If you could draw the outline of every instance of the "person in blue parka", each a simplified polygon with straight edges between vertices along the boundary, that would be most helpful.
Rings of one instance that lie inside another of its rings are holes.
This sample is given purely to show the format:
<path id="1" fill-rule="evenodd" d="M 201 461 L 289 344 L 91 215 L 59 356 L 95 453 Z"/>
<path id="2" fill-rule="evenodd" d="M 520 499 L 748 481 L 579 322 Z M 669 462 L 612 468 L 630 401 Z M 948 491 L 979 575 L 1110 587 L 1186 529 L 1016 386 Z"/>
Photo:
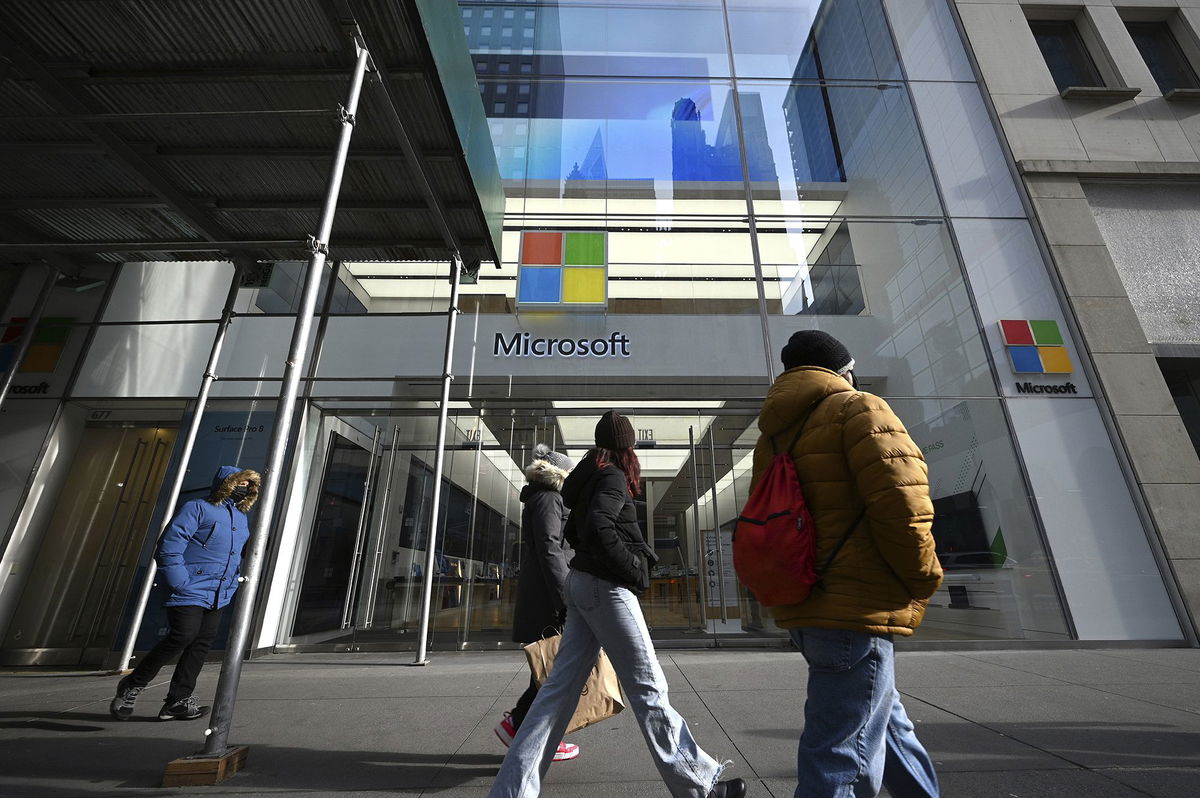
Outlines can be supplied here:
<path id="1" fill-rule="evenodd" d="M 219 626 L 223 612 L 237 591 L 242 553 L 250 532 L 246 514 L 258 499 L 262 479 L 256 471 L 223 465 L 216 473 L 209 498 L 187 501 L 172 519 L 159 542 L 155 556 L 161 578 L 172 592 L 163 606 L 167 607 L 169 633 L 151 650 L 131 673 L 120 680 L 109 711 L 119 721 L 130 718 L 137 698 L 166 664 L 179 655 L 164 704 L 158 715 L 160 720 L 195 719 L 206 715 L 210 707 L 199 705 L 192 691 Z"/>

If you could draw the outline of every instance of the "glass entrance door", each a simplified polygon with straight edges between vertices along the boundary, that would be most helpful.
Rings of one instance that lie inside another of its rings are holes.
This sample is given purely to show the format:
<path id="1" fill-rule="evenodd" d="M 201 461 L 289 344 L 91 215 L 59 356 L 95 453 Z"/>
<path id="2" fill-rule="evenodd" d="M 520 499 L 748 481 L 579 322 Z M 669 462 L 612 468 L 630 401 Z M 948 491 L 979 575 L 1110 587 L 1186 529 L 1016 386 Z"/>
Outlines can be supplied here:
<path id="1" fill-rule="evenodd" d="M 430 558 L 430 528 L 433 518 L 436 412 L 430 408 L 396 407 L 364 416 L 346 412 L 326 416 L 326 426 L 353 429 L 361 442 L 375 440 L 374 465 L 366 445 L 330 445 L 304 570 L 304 582 L 295 617 L 296 635 L 340 629 L 323 640 L 356 648 L 412 647 L 419 627 L 426 579 L 432 579 L 429 645 L 436 650 L 511 646 L 511 624 L 524 547 L 521 492 L 534 447 L 541 442 L 579 462 L 592 446 L 596 421 L 612 404 L 574 401 L 496 404 L 457 403 L 449 415 L 437 531 Z M 713 645 L 722 640 L 770 640 L 781 635 L 736 578 L 731 560 L 731 532 L 749 483 L 751 453 L 756 434 L 754 409 L 713 402 L 655 402 L 617 409 L 633 421 L 642 471 L 641 494 L 636 500 L 643 532 L 660 557 L 641 602 L 654 639 L 669 645 Z"/>

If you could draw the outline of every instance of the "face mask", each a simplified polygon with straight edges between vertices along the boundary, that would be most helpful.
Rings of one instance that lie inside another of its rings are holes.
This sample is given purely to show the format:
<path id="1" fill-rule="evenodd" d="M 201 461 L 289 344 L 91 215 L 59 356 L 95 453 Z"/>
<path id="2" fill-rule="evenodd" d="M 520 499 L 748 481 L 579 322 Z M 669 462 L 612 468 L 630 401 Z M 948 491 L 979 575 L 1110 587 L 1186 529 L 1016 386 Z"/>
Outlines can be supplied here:
<path id="1" fill-rule="evenodd" d="M 249 486 L 236 486 L 232 489 L 231 496 L 236 502 L 239 502 L 244 499 L 245 499 L 249 492 Z"/>

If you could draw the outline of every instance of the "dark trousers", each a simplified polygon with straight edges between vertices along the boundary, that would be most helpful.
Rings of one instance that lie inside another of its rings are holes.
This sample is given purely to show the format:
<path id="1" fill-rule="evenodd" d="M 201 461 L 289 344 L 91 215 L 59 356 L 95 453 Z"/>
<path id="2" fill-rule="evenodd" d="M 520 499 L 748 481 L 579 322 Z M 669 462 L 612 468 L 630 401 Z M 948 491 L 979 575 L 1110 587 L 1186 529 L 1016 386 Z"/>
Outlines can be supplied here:
<path id="1" fill-rule="evenodd" d="M 162 669 L 178 654 L 179 659 L 173 674 L 166 702 L 174 703 L 191 695 L 211 645 L 216 636 L 224 609 L 210 609 L 199 606 L 176 606 L 167 608 L 169 632 L 143 659 L 125 681 L 126 687 L 146 687 Z"/>
<path id="2" fill-rule="evenodd" d="M 536 698 L 539 688 L 538 684 L 531 674 L 529 687 L 525 691 L 520 697 L 516 705 L 510 713 L 513 726 L 518 729 Z"/>

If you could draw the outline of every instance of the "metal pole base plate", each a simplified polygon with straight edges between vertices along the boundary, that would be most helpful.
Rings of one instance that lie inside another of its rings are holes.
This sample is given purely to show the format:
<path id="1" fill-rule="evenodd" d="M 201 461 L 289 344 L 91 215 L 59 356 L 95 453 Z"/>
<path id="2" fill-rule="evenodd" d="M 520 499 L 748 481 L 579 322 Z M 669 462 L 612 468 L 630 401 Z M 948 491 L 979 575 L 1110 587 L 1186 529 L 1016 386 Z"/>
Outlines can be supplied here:
<path id="1" fill-rule="evenodd" d="M 244 767 L 248 752 L 248 746 L 230 746 L 222 757 L 207 757 L 195 756 L 178 758 L 168 763 L 164 772 L 161 787 L 211 785 L 217 784 L 232 776 Z"/>

